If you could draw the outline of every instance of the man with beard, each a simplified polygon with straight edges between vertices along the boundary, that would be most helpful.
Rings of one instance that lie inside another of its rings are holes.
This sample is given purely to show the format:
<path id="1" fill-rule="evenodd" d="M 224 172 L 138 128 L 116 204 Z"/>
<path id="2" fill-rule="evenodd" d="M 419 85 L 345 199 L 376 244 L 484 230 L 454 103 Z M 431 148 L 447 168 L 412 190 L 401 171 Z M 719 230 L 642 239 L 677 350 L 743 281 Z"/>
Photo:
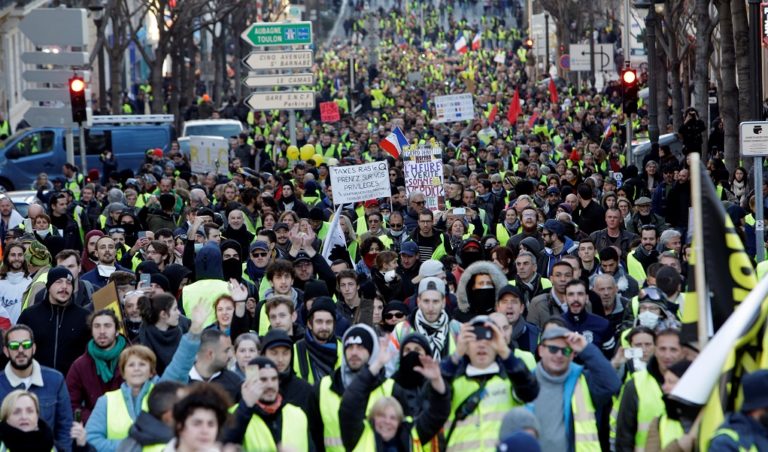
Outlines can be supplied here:
<path id="1" fill-rule="evenodd" d="M 231 338 L 221 331 L 216 329 L 207 329 L 202 332 L 200 346 L 197 352 L 195 362 L 189 373 L 190 381 L 214 383 L 218 385 L 229 394 L 230 398 L 235 402 L 240 400 L 240 386 L 242 381 L 239 375 L 226 368 L 234 353 Z"/>
<path id="2" fill-rule="evenodd" d="M 404 218 L 404 223 L 406 231 L 410 235 L 420 227 L 419 223 L 421 214 L 428 211 L 426 208 L 426 199 L 424 193 L 420 191 L 413 191 L 410 195 Z"/>
<path id="3" fill-rule="evenodd" d="M 627 228 L 631 233 L 639 234 L 641 230 L 644 226 L 653 226 L 657 233 L 660 234 L 665 228 L 666 222 L 664 218 L 652 212 L 651 207 L 652 202 L 650 198 L 644 196 L 639 198 L 635 202 L 637 212 L 632 215 L 629 226 L 627 224 Z"/>
<path id="4" fill-rule="evenodd" d="M 126 271 L 130 272 L 131 270 L 120 265 L 116 261 L 116 247 L 115 242 L 111 237 L 105 236 L 99 238 L 96 245 L 98 262 L 96 268 L 82 275 L 81 280 L 90 282 L 96 290 L 100 289 L 108 283 L 109 276 L 115 271 Z"/>
<path id="5" fill-rule="evenodd" d="M 44 301 L 24 310 L 19 318 L 18 323 L 27 325 L 32 329 L 40 344 L 37 356 L 38 361 L 43 365 L 54 368 L 62 372 L 68 371 L 72 363 L 76 360 L 91 338 L 87 320 L 89 311 L 72 303 L 73 279 L 72 274 L 64 267 L 54 267 L 49 271 L 45 288 L 47 295 Z"/>
<path id="6" fill-rule="evenodd" d="M 445 308 L 446 285 L 443 280 L 436 277 L 427 277 L 420 280 L 417 301 L 417 308 L 406 320 L 396 325 L 390 338 L 388 349 L 393 353 L 393 359 L 387 364 L 388 374 L 393 373 L 398 366 L 398 351 L 402 349 L 402 343 L 406 337 L 414 333 L 421 335 L 430 344 L 426 349 L 427 353 L 436 359 L 441 360 L 448 356 L 455 348 L 454 338 L 450 331 L 450 318 Z"/>
<path id="7" fill-rule="evenodd" d="M 82 422 L 86 423 L 99 397 L 105 393 L 119 388 L 123 380 L 117 365 L 120 354 L 127 345 L 127 339 L 118 332 L 119 320 L 112 309 L 103 309 L 92 314 L 89 318 L 89 326 L 92 338 L 89 342 L 85 353 L 75 360 L 67 374 L 66 383 L 70 395 L 72 410 L 80 409 L 82 413 Z"/>
<path id="8" fill-rule="evenodd" d="M 280 198 L 278 202 L 278 208 L 282 211 L 293 211 L 301 218 L 309 218 L 309 209 L 306 204 L 305 204 L 295 196 L 295 191 L 293 183 L 289 182 L 284 182 L 282 186 L 282 190 Z"/>
<path id="9" fill-rule="evenodd" d="M 567 310 L 567 304 L 565 300 L 565 292 L 567 283 L 573 279 L 573 268 L 571 264 L 565 261 L 561 261 L 554 264 L 550 279 L 552 283 L 552 287 L 550 291 L 533 298 L 527 308 L 526 321 L 534 324 L 541 330 L 546 322 L 553 317 L 558 317 Z"/>
<path id="10" fill-rule="evenodd" d="M 309 422 L 306 413 L 299 407 L 289 402 L 280 394 L 279 373 L 275 363 L 266 358 L 260 357 L 252 360 L 248 366 L 254 374 L 246 380 L 242 387 L 243 399 L 236 407 L 234 426 L 224 434 L 225 442 L 243 444 L 243 450 L 277 450 L 279 446 L 298 451 L 314 450 L 309 430 Z"/>
<path id="11" fill-rule="evenodd" d="M 566 284 L 566 302 L 568 306 L 566 312 L 562 316 L 567 328 L 577 332 L 584 336 L 588 343 L 594 343 L 603 353 L 607 359 L 612 358 L 614 349 L 616 344 L 610 322 L 604 318 L 591 313 L 587 311 L 588 297 L 586 283 L 579 279 L 574 279 Z"/>
<path id="12" fill-rule="evenodd" d="M 434 224 L 434 216 L 432 212 L 425 208 L 418 215 L 418 227 L 410 235 L 410 240 L 414 241 L 419 247 L 420 262 L 423 262 L 431 258 L 437 248 L 440 244 L 445 242 L 446 239 L 441 232 L 435 229 Z"/>
<path id="13" fill-rule="evenodd" d="M 339 420 L 339 411 L 342 396 L 345 390 L 363 369 L 369 364 L 374 362 L 379 352 L 379 341 L 375 332 L 370 326 L 363 324 L 356 324 L 349 328 L 345 334 L 342 341 L 344 345 L 343 356 L 341 367 L 322 379 L 319 386 L 319 401 L 321 417 L 323 425 L 323 435 L 326 452 L 340 452 L 345 450 L 341 441 L 341 426 Z M 380 373 L 372 387 L 368 403 L 368 410 L 379 398 L 392 395 L 393 382 Z"/>
<path id="14" fill-rule="evenodd" d="M 294 359 L 293 363 L 294 373 L 311 385 L 317 385 L 323 377 L 330 374 L 341 365 L 342 357 L 342 343 L 333 335 L 336 322 L 336 305 L 330 297 L 322 296 L 316 298 L 313 302 L 307 318 L 307 325 L 304 338 L 296 343 L 293 348 Z"/>
<path id="15" fill-rule="evenodd" d="M 631 262 L 634 260 L 642 266 L 644 272 L 647 272 L 649 266 L 653 263 L 658 261 L 659 252 L 656 248 L 657 244 L 657 229 L 652 225 L 645 225 L 640 228 L 640 246 L 636 247 L 634 251 L 630 252 L 627 257 L 628 267 L 632 267 Z"/>
<path id="16" fill-rule="evenodd" d="M 509 239 L 507 246 L 516 253 L 519 249 L 520 242 L 527 237 L 533 237 L 542 244 L 541 236 L 540 236 L 538 231 L 537 212 L 535 208 L 531 206 L 524 208 L 520 214 L 522 231 Z"/>
<path id="17" fill-rule="evenodd" d="M 549 277 L 554 264 L 562 259 L 562 257 L 574 251 L 574 245 L 572 240 L 565 235 L 565 226 L 560 220 L 547 220 L 544 224 L 541 234 L 545 248 L 537 264 L 538 272 L 544 277 Z"/>
<path id="18" fill-rule="evenodd" d="M 415 242 L 409 241 L 402 244 L 399 251 L 400 257 L 400 263 L 396 271 L 401 279 L 401 293 L 403 300 L 412 296 L 416 290 L 413 280 L 418 276 L 420 265 L 418 245 Z"/>
<path id="19" fill-rule="evenodd" d="M 0 306 L 7 311 L 11 324 L 15 324 L 21 313 L 23 295 L 32 280 L 29 276 L 24 258 L 24 248 L 21 242 L 8 242 L 3 251 L 3 264 L 0 268 Z"/>
<path id="20" fill-rule="evenodd" d="M 316 393 L 310 384 L 296 376 L 291 366 L 292 358 L 293 342 L 285 331 L 278 329 L 272 329 L 261 339 L 260 354 L 274 363 L 279 375 L 279 382 L 280 394 L 284 397 L 285 401 L 301 408 L 309 419 L 320 419 L 320 413 Z M 315 444 L 322 444 L 322 428 L 318 422 L 311 422 L 309 428 Z"/>
<path id="21" fill-rule="evenodd" d="M 9 361 L 0 375 L 0 398 L 4 398 L 12 391 L 18 389 L 25 389 L 37 395 L 39 402 L 39 418 L 47 424 L 53 431 L 57 450 L 70 451 L 72 444 L 70 433 L 73 419 L 69 396 L 63 375 L 58 371 L 42 365 L 34 359 L 36 352 L 35 336 L 32 330 L 28 326 L 19 324 L 9 329 L 5 336 L 3 351 Z M 34 445 L 30 444 L 30 450 L 35 450 Z"/>

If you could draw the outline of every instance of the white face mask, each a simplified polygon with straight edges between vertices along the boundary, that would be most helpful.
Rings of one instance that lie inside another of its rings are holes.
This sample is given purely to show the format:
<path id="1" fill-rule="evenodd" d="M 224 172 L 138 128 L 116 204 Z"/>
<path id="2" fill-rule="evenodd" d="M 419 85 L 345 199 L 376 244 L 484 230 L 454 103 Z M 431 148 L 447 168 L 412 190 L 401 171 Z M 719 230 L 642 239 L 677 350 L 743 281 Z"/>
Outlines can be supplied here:
<path id="1" fill-rule="evenodd" d="M 644 311 L 638 315 L 638 320 L 641 326 L 644 326 L 653 329 L 657 326 L 661 316 L 650 311 Z"/>
<path id="2" fill-rule="evenodd" d="M 43 230 L 39 230 L 35 231 L 37 235 L 38 235 L 42 238 L 44 238 L 48 235 L 49 231 L 50 230 L 47 229 Z"/>
<path id="3" fill-rule="evenodd" d="M 194 245 L 194 249 L 196 253 L 200 251 L 202 248 L 204 244 L 200 243 L 195 243 Z"/>
<path id="4" fill-rule="evenodd" d="M 396 270 L 392 269 L 394 270 L 390 270 L 384 273 L 384 278 L 387 283 L 394 281 L 396 277 Z"/>
<path id="5" fill-rule="evenodd" d="M 390 234 L 394 237 L 399 237 L 403 234 L 404 230 L 405 229 L 396 230 L 390 229 Z"/>

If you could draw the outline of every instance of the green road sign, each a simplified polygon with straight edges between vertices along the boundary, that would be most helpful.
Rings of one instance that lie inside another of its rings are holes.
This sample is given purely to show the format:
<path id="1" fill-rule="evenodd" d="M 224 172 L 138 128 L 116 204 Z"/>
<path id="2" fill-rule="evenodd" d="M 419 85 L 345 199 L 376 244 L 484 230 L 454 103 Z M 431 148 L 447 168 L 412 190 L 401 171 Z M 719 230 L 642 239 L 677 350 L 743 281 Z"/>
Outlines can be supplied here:
<path id="1" fill-rule="evenodd" d="M 241 35 L 243 39 L 253 46 L 274 46 L 297 45 L 307 45 L 312 44 L 312 26 L 311 22 L 276 23 L 263 22 L 251 24 Z"/>

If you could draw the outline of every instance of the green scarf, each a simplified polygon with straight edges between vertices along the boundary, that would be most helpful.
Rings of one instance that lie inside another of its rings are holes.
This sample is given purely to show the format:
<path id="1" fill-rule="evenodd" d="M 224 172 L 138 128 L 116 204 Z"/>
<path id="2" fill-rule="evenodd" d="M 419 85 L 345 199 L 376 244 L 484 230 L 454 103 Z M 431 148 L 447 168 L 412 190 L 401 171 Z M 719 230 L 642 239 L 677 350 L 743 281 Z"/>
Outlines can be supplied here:
<path id="1" fill-rule="evenodd" d="M 113 378 L 120 354 L 126 346 L 126 340 L 123 335 L 118 335 L 115 345 L 110 349 L 105 350 L 97 346 L 92 338 L 87 345 L 87 353 L 93 358 L 96 368 L 96 372 L 100 379 L 105 383 L 109 382 Z"/>

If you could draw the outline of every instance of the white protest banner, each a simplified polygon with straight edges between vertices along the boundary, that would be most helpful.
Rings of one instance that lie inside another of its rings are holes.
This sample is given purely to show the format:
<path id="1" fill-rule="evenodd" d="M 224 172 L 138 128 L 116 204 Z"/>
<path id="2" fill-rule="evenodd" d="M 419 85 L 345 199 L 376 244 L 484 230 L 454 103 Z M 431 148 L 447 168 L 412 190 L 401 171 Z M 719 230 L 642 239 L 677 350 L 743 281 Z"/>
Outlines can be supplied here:
<path id="1" fill-rule="evenodd" d="M 213 172 L 224 175 L 229 173 L 228 163 L 229 155 L 229 145 L 228 140 L 222 137 L 204 136 L 192 136 L 189 138 L 190 148 L 190 159 L 191 169 L 193 173 L 206 173 Z"/>
<path id="2" fill-rule="evenodd" d="M 420 191 L 425 195 L 426 207 L 432 211 L 441 211 L 440 205 L 445 203 L 444 179 L 442 157 L 442 149 L 439 143 L 433 140 L 428 143 L 409 146 L 403 150 L 403 154 L 406 188 L 406 195 L 410 196 L 411 192 Z"/>
<path id="3" fill-rule="evenodd" d="M 418 161 L 413 161 L 409 160 L 404 162 L 404 176 L 406 184 L 406 193 L 409 197 L 412 192 L 419 191 L 425 195 L 426 207 L 433 212 L 440 210 L 439 206 L 441 198 L 444 202 L 445 196 L 444 185 L 443 162 L 440 160 Z"/>
<path id="4" fill-rule="evenodd" d="M 387 161 L 345 166 L 334 166 L 329 168 L 333 193 L 333 202 L 337 205 L 358 202 L 380 198 L 387 198 L 391 196 L 388 166 Z"/>
<path id="5" fill-rule="evenodd" d="M 455 122 L 475 119 L 473 99 L 473 95 L 469 93 L 455 95 L 435 96 L 436 115 L 435 122 L 440 123 Z"/>

